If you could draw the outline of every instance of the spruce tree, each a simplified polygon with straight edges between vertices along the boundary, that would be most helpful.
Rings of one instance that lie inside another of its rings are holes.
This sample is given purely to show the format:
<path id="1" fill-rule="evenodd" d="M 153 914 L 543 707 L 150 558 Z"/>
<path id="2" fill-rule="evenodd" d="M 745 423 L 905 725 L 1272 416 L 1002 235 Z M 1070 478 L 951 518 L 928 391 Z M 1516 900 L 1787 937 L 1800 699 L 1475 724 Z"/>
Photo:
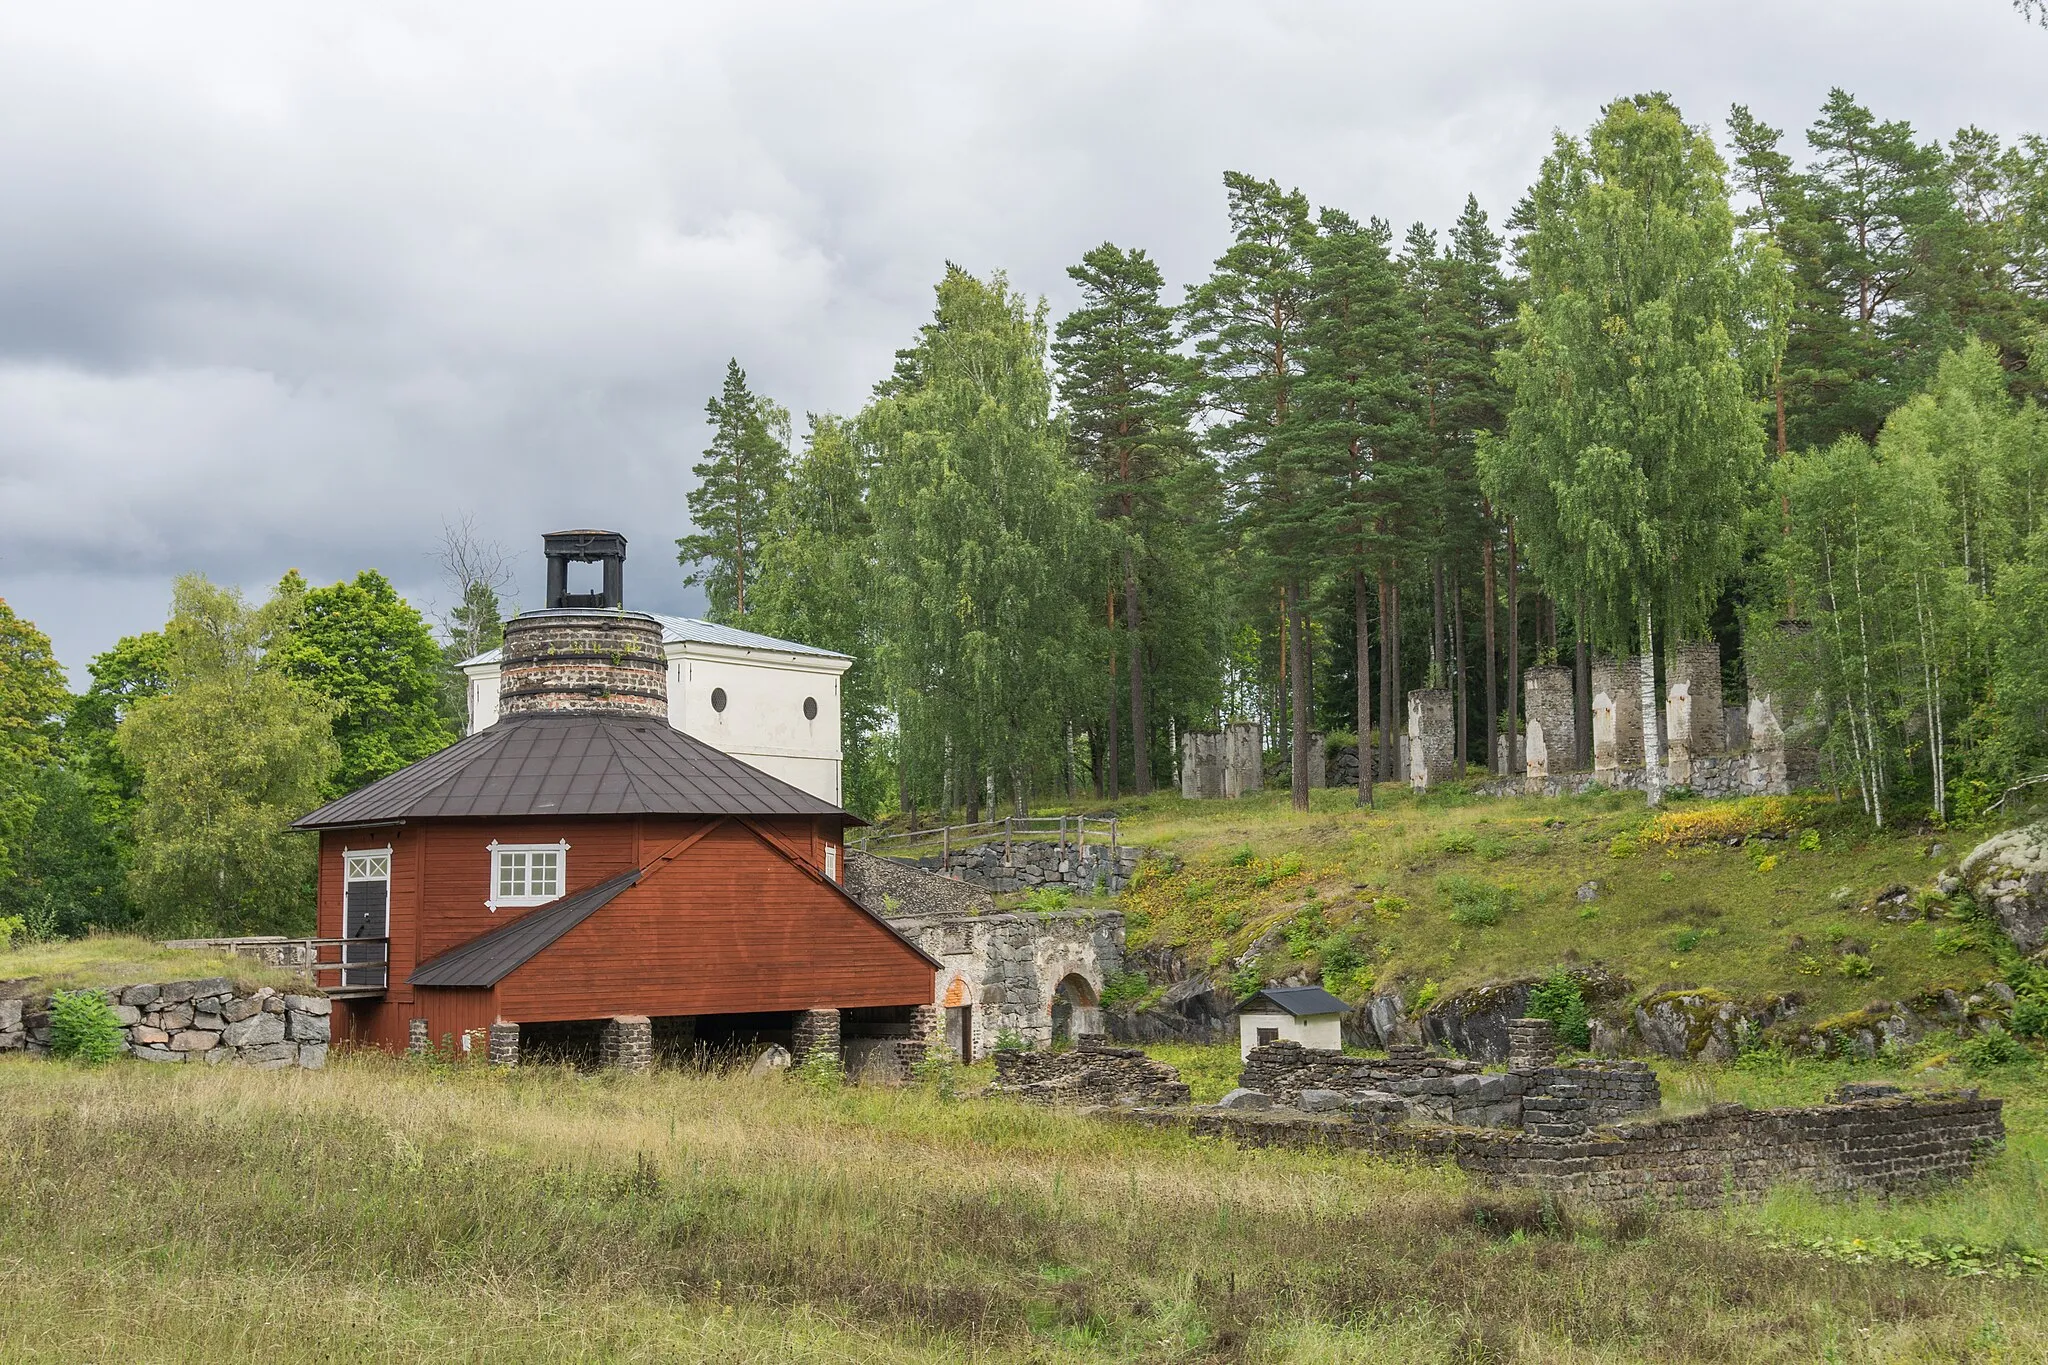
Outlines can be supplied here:
<path id="1" fill-rule="evenodd" d="M 713 438 L 694 470 L 700 481 L 688 498 L 694 532 L 678 539 L 679 561 L 689 571 L 684 582 L 705 587 L 711 618 L 722 621 L 736 620 L 746 614 L 749 579 L 758 558 L 774 494 L 788 474 L 790 423 L 788 411 L 751 392 L 745 372 L 731 359 L 720 395 L 706 402 L 706 413 L 713 427 Z"/>

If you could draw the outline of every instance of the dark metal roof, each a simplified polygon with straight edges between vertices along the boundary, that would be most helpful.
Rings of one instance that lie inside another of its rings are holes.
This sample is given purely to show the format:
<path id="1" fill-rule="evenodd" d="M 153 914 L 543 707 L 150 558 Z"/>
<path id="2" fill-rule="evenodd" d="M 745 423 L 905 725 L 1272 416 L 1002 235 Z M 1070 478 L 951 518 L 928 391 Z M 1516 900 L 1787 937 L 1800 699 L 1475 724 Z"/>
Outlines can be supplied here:
<path id="1" fill-rule="evenodd" d="M 1348 1014 L 1352 1007 L 1319 986 L 1303 987 L 1270 987 L 1258 992 L 1239 1006 L 1240 1013 L 1251 1012 L 1256 1004 L 1262 1000 L 1274 1007 L 1296 1017 L 1318 1016 L 1332 1014 Z"/>
<path id="2" fill-rule="evenodd" d="M 408 979 L 411 985 L 431 987 L 492 987 L 641 879 L 642 869 L 635 869 L 534 911 L 441 954 L 415 968 Z"/>
<path id="3" fill-rule="evenodd" d="M 517 714 L 302 817 L 293 827 L 308 830 L 423 818 L 666 814 L 681 815 L 836 816 L 849 824 L 865 823 L 837 807 L 653 718 L 618 716 Z"/>

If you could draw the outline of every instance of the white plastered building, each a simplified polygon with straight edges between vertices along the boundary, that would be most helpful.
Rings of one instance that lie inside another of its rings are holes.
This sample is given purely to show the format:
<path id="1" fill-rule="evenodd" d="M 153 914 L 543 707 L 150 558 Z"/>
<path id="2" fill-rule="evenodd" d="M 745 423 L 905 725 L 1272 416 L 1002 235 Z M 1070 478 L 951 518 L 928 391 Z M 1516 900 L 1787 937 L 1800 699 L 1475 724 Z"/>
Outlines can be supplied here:
<path id="1" fill-rule="evenodd" d="M 668 713 L 671 726 L 834 805 L 843 804 L 843 754 L 841 742 L 841 681 L 854 660 L 842 654 L 694 618 L 651 614 L 661 624 L 668 669 Z M 493 649 L 460 665 L 468 679 L 468 734 L 496 723 L 500 682 L 499 652 Z"/>
<path id="2" fill-rule="evenodd" d="M 1320 986 L 1301 987 L 1267 987 L 1239 1005 L 1242 1057 L 1247 1057 L 1254 1048 L 1271 1042 L 1290 1041 L 1311 1049 L 1338 1051 L 1342 1046 L 1342 1021 L 1351 1008 Z"/>

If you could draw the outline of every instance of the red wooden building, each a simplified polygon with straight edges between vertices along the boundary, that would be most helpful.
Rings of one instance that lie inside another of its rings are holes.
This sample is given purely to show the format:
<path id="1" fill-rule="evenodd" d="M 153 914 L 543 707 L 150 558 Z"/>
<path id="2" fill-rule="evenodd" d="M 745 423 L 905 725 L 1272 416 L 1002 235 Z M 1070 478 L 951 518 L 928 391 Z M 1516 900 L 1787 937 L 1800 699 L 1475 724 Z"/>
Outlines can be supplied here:
<path id="1" fill-rule="evenodd" d="M 395 1050 L 426 1045 L 489 1046 L 495 1060 L 512 1061 L 516 1049 L 571 1055 L 591 1049 L 630 1066 L 655 1053 L 759 1040 L 783 1042 L 799 1052 L 844 1038 L 853 1058 L 927 1027 L 938 964 L 841 889 L 843 831 L 858 818 L 668 726 L 659 624 L 616 604 L 623 539 L 595 532 L 550 536 L 550 558 L 611 558 L 603 601 L 569 599 L 552 572 L 549 610 L 524 614 L 507 625 L 500 719 L 494 725 L 302 818 L 295 827 L 320 832 L 318 935 L 342 942 L 322 981 L 336 997 L 336 1040 Z"/>

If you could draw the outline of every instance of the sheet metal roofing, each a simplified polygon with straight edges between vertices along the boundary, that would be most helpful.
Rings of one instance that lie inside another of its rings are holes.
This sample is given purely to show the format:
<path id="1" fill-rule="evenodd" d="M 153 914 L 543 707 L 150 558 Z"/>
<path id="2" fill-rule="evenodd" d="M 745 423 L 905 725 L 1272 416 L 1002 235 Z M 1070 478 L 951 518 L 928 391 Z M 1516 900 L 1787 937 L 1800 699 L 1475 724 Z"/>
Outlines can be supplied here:
<path id="1" fill-rule="evenodd" d="M 408 979 L 413 986 L 453 988 L 490 987 L 539 954 L 573 928 L 640 880 L 643 870 L 635 869 L 534 911 L 445 952 L 416 967 Z"/>
<path id="2" fill-rule="evenodd" d="M 633 614 L 650 616 L 662 625 L 664 644 L 701 643 L 748 649 L 756 649 L 835 659 L 850 659 L 848 655 L 696 618 L 637 612 Z M 493 649 L 463 661 L 463 666 L 499 663 L 501 650 Z"/>
<path id="3" fill-rule="evenodd" d="M 865 823 L 829 803 L 653 718 L 536 713 L 510 717 L 298 819 L 293 828 L 309 830 L 425 818 L 536 816 L 683 815 L 836 816 L 851 824 Z"/>
<path id="4" fill-rule="evenodd" d="M 1239 1007 L 1240 1013 L 1254 1012 L 1261 1001 L 1295 1017 L 1302 1017 L 1349 1013 L 1352 1007 L 1319 986 L 1305 987 L 1270 987 L 1256 993 Z"/>

